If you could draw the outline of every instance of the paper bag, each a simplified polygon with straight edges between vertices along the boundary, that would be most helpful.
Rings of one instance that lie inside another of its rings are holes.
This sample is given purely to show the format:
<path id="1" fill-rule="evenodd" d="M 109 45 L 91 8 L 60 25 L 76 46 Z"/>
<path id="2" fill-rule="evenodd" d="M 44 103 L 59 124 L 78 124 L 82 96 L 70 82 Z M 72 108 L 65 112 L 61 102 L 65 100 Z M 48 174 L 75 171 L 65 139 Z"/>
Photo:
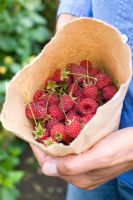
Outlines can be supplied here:
<path id="1" fill-rule="evenodd" d="M 2 123 L 5 128 L 24 140 L 35 145 L 43 150 L 51 156 L 64 156 L 70 154 L 78 154 L 88 149 L 103 137 L 118 129 L 123 101 L 128 88 L 129 82 L 131 78 L 131 58 L 130 51 L 127 45 L 123 43 L 120 33 L 112 27 L 106 24 L 93 19 L 81 18 L 70 23 L 64 26 L 46 46 L 34 61 L 19 72 L 10 82 L 6 90 L 6 99 L 3 107 L 1 119 Z M 46 79 L 51 76 L 56 68 L 62 68 L 66 67 L 67 63 L 78 63 L 85 59 L 90 60 L 94 66 L 99 68 L 102 67 L 106 68 L 109 73 L 114 79 L 119 81 L 120 87 L 116 94 L 109 102 L 98 108 L 96 115 L 92 118 L 82 130 L 78 137 L 68 146 L 61 144 L 52 144 L 51 146 L 45 147 L 43 144 L 36 142 L 32 135 L 32 130 L 33 128 L 31 123 L 27 118 L 25 114 L 25 110 L 24 93 L 27 92 L 31 101 L 31 99 L 35 91 L 43 86 Z"/>

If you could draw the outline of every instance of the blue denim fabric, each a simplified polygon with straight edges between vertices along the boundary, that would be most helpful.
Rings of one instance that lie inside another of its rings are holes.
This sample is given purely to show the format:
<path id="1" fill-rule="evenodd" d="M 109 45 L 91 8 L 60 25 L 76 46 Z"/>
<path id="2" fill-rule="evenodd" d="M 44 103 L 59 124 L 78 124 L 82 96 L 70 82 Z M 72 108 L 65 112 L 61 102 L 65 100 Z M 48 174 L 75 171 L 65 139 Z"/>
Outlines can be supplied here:
<path id="1" fill-rule="evenodd" d="M 130 186 L 119 180 L 115 179 L 112 180 L 100 186 L 93 190 L 88 191 L 76 188 L 76 187 L 72 185 L 68 185 L 68 189 L 67 196 L 66 200 L 132 200 L 133 198 L 133 187 Z"/>
<path id="2" fill-rule="evenodd" d="M 101 20 L 106 22 L 118 28 L 122 34 L 126 34 L 128 37 L 128 42 L 133 54 L 133 0 L 129 1 L 130 0 L 61 0 L 57 14 L 58 17 L 61 13 L 68 13 L 77 16 L 81 17 L 86 16 Z M 130 127 L 133 126 L 133 77 L 132 79 L 129 88 L 128 92 L 125 99 L 122 112 L 120 124 L 120 128 Z M 133 171 L 129 171 L 129 172 L 123 174 L 118 177 L 119 178 L 123 181 L 133 186 Z"/>

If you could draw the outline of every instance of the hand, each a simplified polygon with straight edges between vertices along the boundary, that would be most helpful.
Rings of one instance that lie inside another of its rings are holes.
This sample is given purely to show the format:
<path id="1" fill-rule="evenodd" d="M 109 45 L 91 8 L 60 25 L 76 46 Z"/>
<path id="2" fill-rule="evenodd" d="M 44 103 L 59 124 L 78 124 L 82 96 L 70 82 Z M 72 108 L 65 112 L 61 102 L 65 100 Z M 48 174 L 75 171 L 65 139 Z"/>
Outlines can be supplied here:
<path id="1" fill-rule="evenodd" d="M 74 20 L 74 19 L 78 19 L 78 17 L 70 15 L 71 14 L 61 14 L 58 19 L 57 23 L 56 28 L 57 31 L 61 29 L 64 25 Z"/>
<path id="2" fill-rule="evenodd" d="M 33 147 L 33 150 L 42 168 L 43 173 L 50 176 L 56 176 L 60 177 L 64 179 L 68 182 L 80 188 L 87 189 L 91 189 L 96 187 L 99 185 L 104 183 L 120 174 L 129 170 L 133 168 L 133 128 L 126 128 L 128 129 L 123 129 L 115 132 L 111 134 L 97 143 L 93 148 L 79 155 L 72 155 L 64 157 L 53 158 L 45 155 L 42 151 Z"/>

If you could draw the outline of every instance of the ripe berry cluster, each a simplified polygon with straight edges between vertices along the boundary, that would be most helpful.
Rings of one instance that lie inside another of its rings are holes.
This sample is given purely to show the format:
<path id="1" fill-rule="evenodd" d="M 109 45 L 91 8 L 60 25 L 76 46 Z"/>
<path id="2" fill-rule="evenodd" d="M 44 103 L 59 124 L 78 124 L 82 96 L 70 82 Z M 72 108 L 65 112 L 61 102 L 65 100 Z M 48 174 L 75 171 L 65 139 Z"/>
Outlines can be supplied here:
<path id="1" fill-rule="evenodd" d="M 34 95 L 32 101 L 27 103 L 25 110 L 26 115 L 29 119 L 33 121 L 34 125 L 33 136 L 37 141 L 42 143 L 46 146 L 56 142 L 58 143 L 60 142 L 67 145 L 71 143 L 79 134 L 81 130 L 85 125 L 89 121 L 90 121 L 95 114 L 99 106 L 101 106 L 108 101 L 114 96 L 117 91 L 119 87 L 117 81 L 112 80 L 112 79 L 107 73 L 93 67 L 91 62 L 87 60 L 83 60 L 79 64 L 71 63 L 67 64 L 66 68 L 62 69 L 56 69 L 53 74 L 53 76 L 47 79 L 44 84 L 44 88 L 37 90 Z"/>

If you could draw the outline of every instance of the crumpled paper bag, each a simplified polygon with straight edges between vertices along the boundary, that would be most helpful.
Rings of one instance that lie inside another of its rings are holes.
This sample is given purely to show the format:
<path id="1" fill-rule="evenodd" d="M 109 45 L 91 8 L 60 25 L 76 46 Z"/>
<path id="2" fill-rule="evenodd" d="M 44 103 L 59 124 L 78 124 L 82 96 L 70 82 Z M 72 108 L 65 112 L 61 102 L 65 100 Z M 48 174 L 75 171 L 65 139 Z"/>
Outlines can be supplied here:
<path id="1" fill-rule="evenodd" d="M 106 24 L 96 20 L 84 18 L 81 18 L 70 23 L 64 26 L 46 46 L 34 61 L 19 72 L 10 82 L 6 90 L 6 99 L 3 107 L 1 119 L 3 126 L 8 130 L 12 132 L 17 136 L 26 141 L 33 144 L 42 149 L 51 156 L 64 156 L 70 154 L 78 154 L 88 149 L 103 137 L 118 129 L 123 101 L 128 88 L 129 83 L 131 76 L 131 58 L 130 51 L 127 45 L 123 43 L 120 33 L 112 27 Z M 79 136 L 68 146 L 61 144 L 54 144 L 48 147 L 35 141 L 32 135 L 32 126 L 30 121 L 25 117 L 25 110 L 24 93 L 27 92 L 31 100 L 33 95 L 37 89 L 41 88 L 47 78 L 53 73 L 56 68 L 62 68 L 66 66 L 66 64 L 71 62 L 78 63 L 84 59 L 91 60 L 94 67 L 105 67 L 114 79 L 119 81 L 120 85 L 119 91 L 117 93 L 109 102 L 98 108 L 96 115 L 92 119 L 82 130 Z"/>

